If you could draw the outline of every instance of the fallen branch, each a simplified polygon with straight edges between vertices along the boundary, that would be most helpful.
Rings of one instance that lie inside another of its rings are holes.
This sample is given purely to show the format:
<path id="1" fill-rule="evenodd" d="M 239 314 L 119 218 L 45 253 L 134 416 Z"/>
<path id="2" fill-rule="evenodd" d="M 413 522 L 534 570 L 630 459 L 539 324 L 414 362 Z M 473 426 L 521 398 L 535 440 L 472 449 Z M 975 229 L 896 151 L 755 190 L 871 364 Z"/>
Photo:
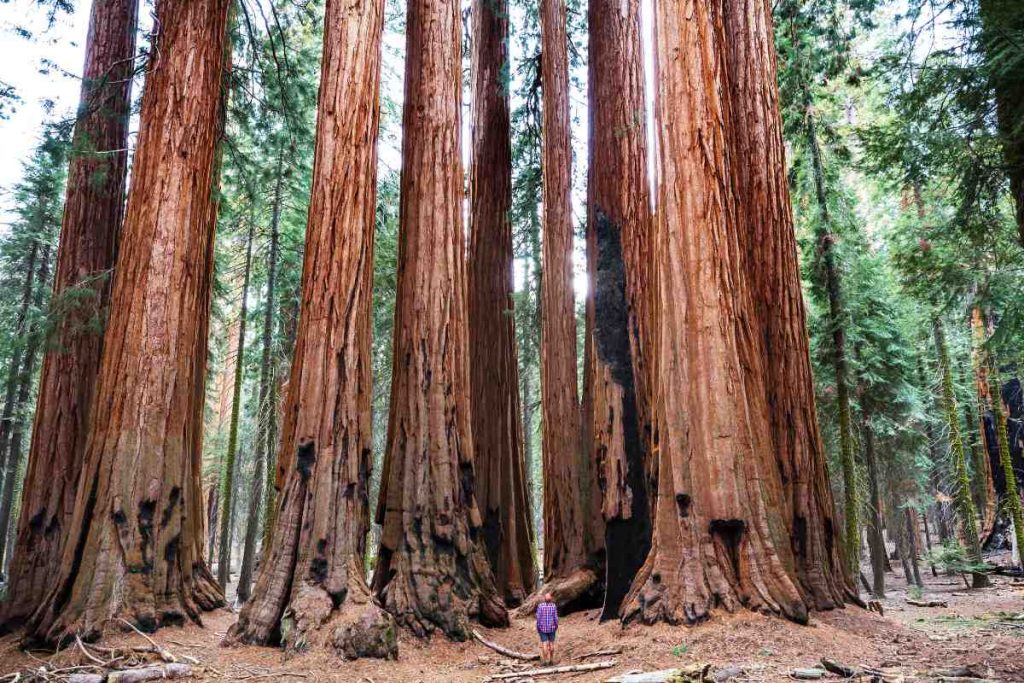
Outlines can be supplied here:
<path id="1" fill-rule="evenodd" d="M 907 598 L 906 603 L 910 605 L 922 607 L 948 607 L 948 602 L 941 600 L 918 600 Z"/>
<path id="2" fill-rule="evenodd" d="M 178 663 L 169 663 L 169 664 L 149 666 L 123 670 L 110 671 L 104 674 L 71 674 L 67 679 L 68 683 L 139 683 L 152 680 L 190 678 L 193 674 L 191 667 L 187 665 Z"/>
<path id="3" fill-rule="evenodd" d="M 605 649 L 584 654 L 574 657 L 575 660 L 579 661 L 593 657 L 617 655 L 622 653 L 623 649 L 622 647 L 615 647 L 613 648 Z"/>
<path id="4" fill-rule="evenodd" d="M 177 662 L 177 658 L 169 651 L 161 647 L 158 643 L 127 620 L 120 618 L 119 620 L 148 641 L 152 647 L 154 652 L 163 660 L 169 663 L 173 663 Z"/>
<path id="5" fill-rule="evenodd" d="M 491 675 L 487 680 L 490 681 L 514 679 L 570 673 L 592 671 L 610 668 L 618 664 L 616 659 L 586 664 L 560 666 L 532 669 L 509 673 Z"/>
<path id="6" fill-rule="evenodd" d="M 606 683 L 672 683 L 688 681 L 695 683 L 713 680 L 707 676 L 711 668 L 709 664 L 699 664 L 685 667 L 646 672 L 625 673 L 606 680 Z"/>
<path id="7" fill-rule="evenodd" d="M 518 652 L 510 649 L 488 640 L 475 629 L 471 631 L 474 638 L 487 647 L 498 653 L 508 657 L 525 661 L 533 661 L 541 659 L 539 654 L 530 654 Z"/>

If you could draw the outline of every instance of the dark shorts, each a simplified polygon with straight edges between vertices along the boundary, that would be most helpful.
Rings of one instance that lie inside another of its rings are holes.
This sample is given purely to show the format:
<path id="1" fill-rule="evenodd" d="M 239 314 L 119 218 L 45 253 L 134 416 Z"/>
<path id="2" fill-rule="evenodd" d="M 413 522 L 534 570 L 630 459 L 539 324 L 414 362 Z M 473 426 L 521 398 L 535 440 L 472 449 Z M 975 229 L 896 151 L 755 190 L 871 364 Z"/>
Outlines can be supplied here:
<path id="1" fill-rule="evenodd" d="M 554 642 L 556 635 L 557 631 L 553 631 L 549 633 L 538 631 L 538 633 L 541 642 Z"/>

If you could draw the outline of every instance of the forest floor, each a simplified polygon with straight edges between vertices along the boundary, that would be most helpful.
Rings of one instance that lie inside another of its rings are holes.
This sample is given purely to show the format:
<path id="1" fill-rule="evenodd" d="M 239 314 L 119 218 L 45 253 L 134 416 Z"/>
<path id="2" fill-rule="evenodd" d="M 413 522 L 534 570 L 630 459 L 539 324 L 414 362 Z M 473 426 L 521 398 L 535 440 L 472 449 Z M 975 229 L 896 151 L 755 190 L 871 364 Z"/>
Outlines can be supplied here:
<path id="1" fill-rule="evenodd" d="M 896 574 L 887 574 L 887 598 L 881 602 L 885 616 L 856 607 L 814 614 L 808 627 L 753 613 L 723 614 L 697 627 L 598 624 L 596 610 L 562 617 L 558 639 L 559 665 L 615 659 L 615 666 L 606 670 L 536 678 L 536 682 L 603 681 L 625 672 L 650 671 L 704 663 L 719 669 L 737 667 L 744 672 L 731 681 L 789 681 L 794 669 L 818 666 L 823 656 L 848 665 L 885 669 L 887 680 L 936 681 L 956 667 L 970 667 L 970 675 L 991 680 L 1024 682 L 1024 580 L 995 575 L 992 588 L 968 591 L 959 576 L 932 575 L 925 566 L 925 591 L 916 599 L 946 601 L 947 607 L 919 607 L 907 604 L 907 589 L 897 563 Z M 485 681 L 490 675 L 535 667 L 538 663 L 510 661 L 477 642 L 452 643 L 438 637 L 426 643 L 404 633 L 399 638 L 399 661 L 361 660 L 347 663 L 328 651 L 310 652 L 287 658 L 276 648 L 222 647 L 219 642 L 236 617 L 230 610 L 219 610 L 204 617 L 204 627 L 164 628 L 152 637 L 171 652 L 195 657 L 201 663 L 194 667 L 197 680 L 275 680 L 281 683 L 332 681 L 367 683 L 435 681 L 462 683 Z M 486 638 L 520 652 L 536 652 L 536 637 L 532 619 L 515 619 L 510 629 L 482 630 Z M 0 638 L 0 674 L 37 667 L 32 654 L 20 652 L 15 636 Z M 112 635 L 103 642 L 107 646 L 146 645 L 141 636 L 131 633 Z M 618 649 L 617 654 L 592 656 L 597 652 Z M 76 651 L 65 656 L 82 658 Z M 833 675 L 822 680 L 842 680 Z"/>

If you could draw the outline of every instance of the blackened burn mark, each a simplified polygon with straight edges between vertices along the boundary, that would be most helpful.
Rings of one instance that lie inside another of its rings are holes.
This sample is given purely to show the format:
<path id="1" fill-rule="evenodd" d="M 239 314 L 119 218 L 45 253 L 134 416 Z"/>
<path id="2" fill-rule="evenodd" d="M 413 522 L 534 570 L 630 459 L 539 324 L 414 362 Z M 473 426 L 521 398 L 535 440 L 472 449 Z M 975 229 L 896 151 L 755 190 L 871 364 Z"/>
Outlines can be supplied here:
<path id="1" fill-rule="evenodd" d="M 682 493 L 677 493 L 675 496 L 679 517 L 686 519 L 689 515 L 691 503 L 691 498 L 688 494 Z"/>
<path id="2" fill-rule="evenodd" d="M 599 208 L 595 208 L 595 233 L 597 249 L 594 301 L 595 310 L 594 336 L 597 355 L 610 371 L 612 380 L 622 388 L 622 408 L 620 416 L 627 470 L 626 481 L 632 493 L 632 509 L 628 519 L 617 518 L 607 521 L 605 545 L 607 552 L 606 562 L 605 599 L 601 615 L 601 621 L 619 617 L 620 608 L 634 577 L 646 559 L 651 546 L 652 531 L 645 475 L 646 455 L 644 441 L 640 432 L 630 339 L 630 328 L 625 269 L 621 240 L 621 227 Z"/>
<path id="3" fill-rule="evenodd" d="M 176 535 L 166 545 L 164 552 L 164 560 L 167 564 L 171 564 L 175 562 L 178 555 L 180 544 L 180 535 Z"/>
<path id="4" fill-rule="evenodd" d="M 29 519 L 29 529 L 33 535 L 38 535 L 42 533 L 47 510 L 45 506 Z"/>
<path id="5" fill-rule="evenodd" d="M 173 513 L 174 509 L 180 500 L 181 490 L 179 486 L 173 486 L 170 491 L 168 504 L 162 512 L 160 525 L 161 529 L 167 528 Z"/>
<path id="6" fill-rule="evenodd" d="M 303 482 L 307 482 L 311 476 L 312 468 L 316 461 L 315 441 L 311 440 L 302 440 L 298 447 L 296 461 L 296 467 Z"/>
<path id="7" fill-rule="evenodd" d="M 91 488 L 88 495 L 83 518 L 84 522 L 78 530 L 78 536 L 76 540 L 71 570 L 67 575 L 66 579 L 55 596 L 53 609 L 51 613 L 56 614 L 60 613 L 70 597 L 72 587 L 79 571 L 83 557 L 85 545 L 89 534 L 90 526 L 95 508 L 97 487 L 99 478 L 93 475 Z M 115 512 L 113 521 L 117 522 L 117 512 Z M 122 525 L 125 521 L 123 513 L 121 513 Z"/>
<path id="8" fill-rule="evenodd" d="M 309 574 L 309 578 L 315 585 L 321 585 L 326 581 L 328 570 L 328 563 L 326 557 L 327 543 L 326 539 L 321 538 L 317 541 L 316 548 L 316 554 L 310 563 Z"/>
<path id="9" fill-rule="evenodd" d="M 156 500 L 150 499 L 145 499 L 139 502 L 139 509 L 137 519 L 140 538 L 140 552 L 142 559 L 142 566 L 139 568 L 141 572 L 147 574 L 152 571 L 153 561 L 152 554 L 153 532 L 153 520 L 156 508 Z"/>
<path id="10" fill-rule="evenodd" d="M 794 547 L 797 557 L 806 558 L 807 554 L 807 521 L 805 517 L 796 513 L 794 516 Z"/>

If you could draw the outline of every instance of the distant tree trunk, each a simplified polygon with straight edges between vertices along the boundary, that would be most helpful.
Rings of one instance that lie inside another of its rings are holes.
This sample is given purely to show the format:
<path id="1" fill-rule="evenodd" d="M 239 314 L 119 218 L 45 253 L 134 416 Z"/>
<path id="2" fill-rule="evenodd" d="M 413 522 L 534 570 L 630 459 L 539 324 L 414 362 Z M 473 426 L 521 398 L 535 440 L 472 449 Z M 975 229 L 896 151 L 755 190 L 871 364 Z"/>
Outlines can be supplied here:
<path id="1" fill-rule="evenodd" d="M 872 586 L 872 596 L 882 600 L 885 596 L 885 573 L 888 563 L 883 533 L 882 510 L 882 500 L 879 479 L 879 471 L 875 449 L 875 437 L 871 421 L 870 403 L 862 400 L 864 449 L 865 464 L 868 472 L 870 496 L 868 511 L 868 542 L 870 553 L 873 579 Z"/>
<path id="2" fill-rule="evenodd" d="M 937 317 L 932 320 L 942 386 L 942 400 L 949 433 L 954 481 L 954 497 L 966 547 L 968 558 L 975 563 L 981 563 L 982 559 L 975 507 L 972 499 L 963 444 L 960 434 L 959 421 L 957 414 L 950 361 L 943 327 L 941 322 Z M 987 576 L 982 573 L 973 573 L 972 584 L 976 589 L 990 585 Z"/>
<path id="3" fill-rule="evenodd" d="M 605 592 L 602 620 L 619 616 L 620 605 L 649 551 L 652 528 L 646 476 L 651 431 L 647 358 L 651 356 L 650 341 L 651 310 L 653 302 L 650 271 L 652 226 L 647 167 L 644 84 L 639 1 L 590 0 L 589 7 L 589 81 L 590 153 L 588 193 L 588 269 L 591 285 L 587 295 L 592 334 L 587 340 L 593 363 L 590 370 L 590 443 L 602 498 L 602 511 L 605 524 Z"/>
<path id="4" fill-rule="evenodd" d="M 139 138 L 111 298 L 111 307 L 94 400 L 94 414 L 104 418 L 91 420 L 79 489 L 59 573 L 51 578 L 52 589 L 28 622 L 28 637 L 49 642 L 59 641 L 74 633 L 96 638 L 112 617 L 123 617 L 145 630 L 199 619 L 201 610 L 223 605 L 223 596 L 202 561 L 202 509 L 200 475 L 201 417 L 211 281 L 215 207 L 212 193 L 226 46 L 228 0 L 163 0 L 158 6 L 157 23 L 161 27 L 143 98 Z"/>
<path id="5" fill-rule="evenodd" d="M 1019 63 L 1012 59 L 1013 52 L 1020 50 L 1019 37 L 1024 31 L 1024 14 L 1015 0 L 981 0 L 979 7 L 981 22 L 981 47 L 985 57 L 987 77 L 995 100 L 996 121 L 1012 198 L 1014 203 L 1016 223 L 1020 234 L 1020 240 L 1024 244 L 1024 130 L 1021 125 L 1024 115 L 1024 75 Z"/>
<path id="6" fill-rule="evenodd" d="M 19 383 L 29 325 L 28 317 L 36 285 L 37 267 L 40 246 L 38 240 L 32 240 L 25 261 L 21 298 L 15 321 L 15 333 L 18 341 L 14 345 L 7 370 L 2 415 L 0 415 L 0 465 L 4 480 L 15 475 L 10 466 L 10 441 L 16 417 L 15 413 Z"/>
<path id="7" fill-rule="evenodd" d="M 920 571 L 919 562 L 919 547 L 918 528 L 916 518 L 916 512 L 909 506 L 904 508 L 905 531 L 906 547 L 907 552 L 906 556 L 911 566 L 913 582 L 918 586 L 923 588 L 923 583 Z"/>
<path id="8" fill-rule="evenodd" d="M 459 641 L 470 637 L 468 618 L 475 615 L 489 625 L 506 625 L 509 619 L 496 588 L 479 533 L 483 521 L 476 505 L 470 408 L 465 259 L 462 213 L 463 177 L 459 148 L 461 89 L 461 29 L 459 5 L 455 0 L 411 0 L 408 4 L 398 267 L 393 366 L 388 434 L 376 518 L 382 529 L 372 588 L 399 623 L 422 637 L 437 629 Z"/>
<path id="9" fill-rule="evenodd" d="M 1018 486 L 1012 462 L 1007 429 L 1007 421 L 1002 399 L 998 368 L 993 364 L 989 369 L 991 385 L 992 408 L 998 443 L 1001 467 L 1006 481 L 1006 508 L 1013 524 L 1019 558 L 1024 556 L 1024 519 Z"/>
<path id="10" fill-rule="evenodd" d="M 552 592 L 558 604 L 564 606 L 593 595 L 598 579 L 591 551 L 596 540 L 591 538 L 590 511 L 584 509 L 582 470 L 586 456 L 582 440 L 581 414 L 577 383 L 577 337 L 573 279 L 573 232 L 571 201 L 571 149 L 565 0 L 542 0 L 540 6 L 542 53 L 541 75 L 542 84 L 543 262 L 544 275 L 541 282 L 541 377 L 544 549 L 544 591 Z"/>
<path id="11" fill-rule="evenodd" d="M 238 335 L 235 352 L 234 373 L 232 388 L 232 403 L 227 450 L 221 475 L 219 548 L 218 559 L 218 581 L 222 589 L 226 589 L 230 580 L 232 547 L 236 480 L 236 465 L 241 404 L 242 400 L 241 396 L 244 373 L 244 361 L 248 306 L 247 302 L 251 271 L 254 224 L 250 223 L 246 239 L 246 247 L 241 295 L 238 318 Z"/>
<path id="12" fill-rule="evenodd" d="M 363 656 L 392 658 L 398 654 L 393 620 L 379 608 L 365 580 L 364 556 L 369 520 L 369 481 L 372 464 L 371 370 L 372 296 L 378 126 L 383 0 L 352 6 L 338 0 L 328 0 L 326 11 L 313 181 L 303 267 L 302 296 L 294 359 L 288 388 L 279 461 L 287 470 L 270 545 L 265 552 L 251 600 L 245 606 L 228 636 L 260 645 L 280 638 L 288 650 L 300 650 L 311 644 L 328 645 L 350 659 Z"/>
<path id="13" fill-rule="evenodd" d="M 807 606 L 822 610 L 839 606 L 856 589 L 843 561 L 843 545 L 835 541 L 838 528 L 826 454 L 818 423 L 801 277 L 786 168 L 770 5 L 757 0 L 724 4 L 726 40 L 731 62 L 729 148 L 736 162 L 730 174 L 738 201 L 735 206 L 739 237 L 748 261 L 741 269 L 748 278 L 762 340 L 761 347 L 753 349 L 764 369 L 773 448 L 784 488 L 783 497 L 778 502 L 792 526 L 790 537 L 800 588 Z"/>
<path id="14" fill-rule="evenodd" d="M 802 598 L 789 536 L 791 524 L 778 501 L 784 493 L 772 445 L 763 360 L 751 352 L 748 317 L 756 310 L 745 275 L 732 192 L 723 178 L 731 177 L 726 95 L 731 84 L 725 66 L 728 47 L 721 22 L 721 6 L 668 0 L 656 6 L 659 83 L 657 115 L 660 134 L 660 200 L 655 232 L 658 293 L 655 372 L 653 390 L 660 458 L 653 548 L 623 607 L 624 619 L 677 624 L 701 622 L 717 607 L 732 611 L 743 607 L 777 613 L 804 623 L 807 619 L 807 606 Z M 750 360 L 756 364 L 747 372 L 743 365 Z"/>
<path id="15" fill-rule="evenodd" d="M 972 341 L 971 368 L 978 411 L 977 421 L 974 418 L 971 403 L 967 402 L 964 408 L 968 431 L 974 477 L 972 479 L 972 493 L 975 499 L 975 504 L 982 513 L 982 538 L 987 537 L 996 521 L 998 496 L 995 489 L 984 418 L 986 407 L 991 400 L 987 371 L 988 364 L 986 351 L 982 348 L 987 335 L 984 317 L 980 307 L 974 306 L 971 311 L 971 337 Z M 964 371 L 966 376 L 968 370 L 965 366 Z"/>
<path id="16" fill-rule="evenodd" d="M 943 469 L 939 452 L 937 436 L 931 422 L 926 419 L 923 424 L 931 466 L 929 470 L 929 481 L 935 497 L 933 518 L 935 522 L 939 542 L 944 543 L 952 537 L 949 527 L 948 505 L 943 499 L 946 495 L 941 482 L 941 470 Z M 923 361 L 919 357 L 917 365 L 917 369 L 919 385 L 925 393 L 927 399 L 934 399 L 933 393 L 926 379 Z"/>
<path id="17" fill-rule="evenodd" d="M 477 500 L 483 515 L 482 537 L 498 590 L 508 605 L 520 604 L 535 587 L 534 538 L 526 484 L 512 292 L 513 245 L 510 213 L 512 205 L 512 163 L 509 101 L 508 0 L 475 0 L 473 7 L 473 52 L 472 153 L 469 180 L 470 238 L 468 272 L 469 357 Z"/>
<path id="18" fill-rule="evenodd" d="M 109 299 L 110 271 L 114 264 L 116 237 L 122 220 L 127 162 L 127 138 L 138 0 L 96 0 L 92 5 L 78 117 L 76 121 L 53 292 L 55 308 L 61 316 L 56 333 L 56 346 L 47 352 L 43 362 L 20 515 L 7 593 L 9 597 L 0 620 L 21 621 L 40 603 L 60 562 L 77 491 L 93 389 L 99 366 L 102 338 L 96 327 L 103 322 Z M 95 293 L 82 305 L 79 294 L 66 301 L 62 299 L 67 289 L 91 289 Z"/>
<path id="19" fill-rule="evenodd" d="M 14 539 L 9 537 L 9 529 L 12 525 L 11 515 L 18 476 L 21 470 L 23 452 L 22 443 L 28 417 L 27 413 L 32 388 L 35 378 L 35 371 L 42 331 L 36 326 L 30 326 L 26 331 L 24 361 L 18 376 L 18 387 L 14 409 L 14 421 L 7 459 L 7 472 L 0 495 L 0 568 L 4 576 L 11 559 L 7 551 Z M 44 307 L 43 293 L 49 282 L 50 254 L 50 246 L 44 243 L 40 248 L 37 278 L 37 284 L 34 289 L 34 306 L 38 311 Z"/>
<path id="20" fill-rule="evenodd" d="M 841 279 L 835 257 L 834 247 L 837 237 L 832 230 L 825 185 L 825 171 L 813 111 L 809 106 L 806 113 L 808 143 L 811 153 L 816 199 L 819 211 L 819 219 L 816 235 L 818 257 L 822 266 L 829 305 L 827 318 L 828 326 L 832 331 L 832 361 L 839 415 L 839 434 L 844 491 L 844 552 L 850 573 L 859 572 L 860 543 L 854 447 L 853 443 L 845 328 L 847 315 L 844 310 Z"/>
<path id="21" fill-rule="evenodd" d="M 252 484 L 247 517 L 242 560 L 237 589 L 238 600 L 244 604 L 249 598 L 256 553 L 255 547 L 261 521 L 260 506 L 264 498 L 264 478 L 270 458 L 268 451 L 275 447 L 270 438 L 276 418 L 276 407 L 270 401 L 272 393 L 272 358 L 276 276 L 279 247 L 279 225 L 283 188 L 283 166 L 284 152 L 280 151 L 278 155 L 271 215 L 269 252 L 267 259 L 267 290 L 264 306 L 260 371 L 257 410 L 257 433 Z"/>

